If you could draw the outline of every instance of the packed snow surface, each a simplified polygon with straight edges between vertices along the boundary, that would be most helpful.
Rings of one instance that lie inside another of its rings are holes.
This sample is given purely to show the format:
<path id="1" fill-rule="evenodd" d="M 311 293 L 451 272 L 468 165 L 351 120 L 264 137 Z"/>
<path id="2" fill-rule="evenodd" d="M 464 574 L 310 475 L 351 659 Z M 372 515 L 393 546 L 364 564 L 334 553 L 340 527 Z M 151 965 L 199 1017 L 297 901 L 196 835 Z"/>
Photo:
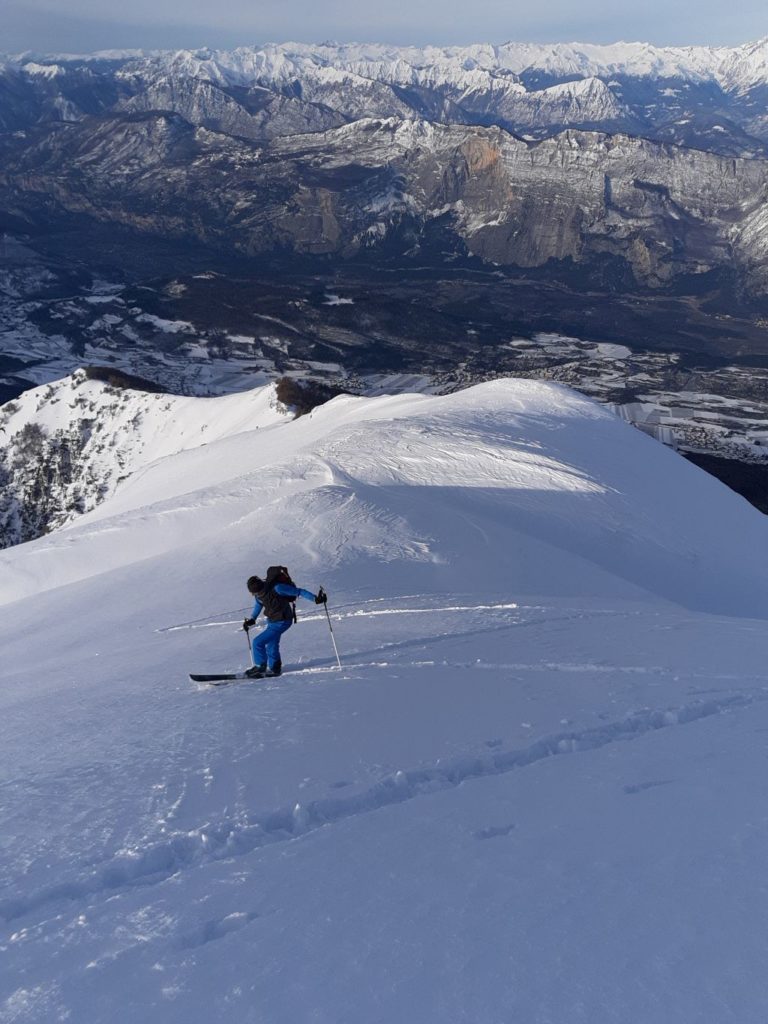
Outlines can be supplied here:
<path id="1" fill-rule="evenodd" d="M 485 1022 L 765 1022 L 768 1013 L 765 777 L 768 529 L 764 517 L 717 482 L 590 401 L 554 384 L 498 381 L 445 397 L 339 398 L 298 420 L 244 429 L 235 405 L 226 408 L 231 429 L 142 465 L 102 506 L 52 535 L 0 554 L 0 801 L 1 1022 L 328 1022 L 334 1024 Z M 244 579 L 274 562 L 285 563 L 304 587 L 326 586 L 343 668 L 336 667 L 324 610 L 300 600 L 300 622 L 283 638 L 284 677 L 216 688 L 191 684 L 186 675 L 247 665 Z M 259 395 L 236 398 L 259 409 Z"/>

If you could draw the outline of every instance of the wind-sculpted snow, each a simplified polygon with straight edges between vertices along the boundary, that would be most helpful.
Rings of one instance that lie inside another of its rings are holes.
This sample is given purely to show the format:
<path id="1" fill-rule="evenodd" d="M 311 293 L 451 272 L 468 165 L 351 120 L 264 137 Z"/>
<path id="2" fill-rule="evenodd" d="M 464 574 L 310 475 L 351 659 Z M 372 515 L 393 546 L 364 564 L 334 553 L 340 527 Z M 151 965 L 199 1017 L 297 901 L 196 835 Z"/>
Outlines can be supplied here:
<path id="1" fill-rule="evenodd" d="M 593 403 L 557 385 L 500 380 L 448 396 L 340 397 L 293 421 L 270 409 L 268 391 L 172 406 L 166 432 L 158 430 L 164 395 L 140 398 L 144 424 L 131 424 L 130 400 L 101 408 L 103 430 L 139 443 L 132 472 L 98 507 L 47 536 L 0 553 L 0 798 L 4 820 L 0 848 L 0 1022 L 42 1024 L 58 1019 L 175 1024 L 335 1022 L 647 1021 L 718 1019 L 763 1024 L 768 993 L 764 975 L 764 744 L 768 710 L 764 517 L 707 476 Z M 306 588 L 325 586 L 342 664 L 338 669 L 324 609 L 299 599 L 299 622 L 283 637 L 284 676 L 217 687 L 191 684 L 186 673 L 242 668 L 248 657 L 240 622 L 250 608 L 244 580 L 278 561 Z M 61 403 L 38 412 L 61 425 Z"/>

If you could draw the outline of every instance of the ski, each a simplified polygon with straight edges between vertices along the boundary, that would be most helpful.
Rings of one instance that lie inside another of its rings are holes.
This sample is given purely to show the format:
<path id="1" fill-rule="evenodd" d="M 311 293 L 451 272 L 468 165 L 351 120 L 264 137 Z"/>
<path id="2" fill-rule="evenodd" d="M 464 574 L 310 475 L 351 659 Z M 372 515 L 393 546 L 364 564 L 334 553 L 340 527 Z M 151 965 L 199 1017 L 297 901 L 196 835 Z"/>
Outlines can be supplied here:
<path id="1" fill-rule="evenodd" d="M 190 681 L 199 682 L 203 682 L 210 683 L 215 685 L 238 680 L 259 679 L 264 678 L 264 674 L 254 675 L 249 675 L 244 672 L 239 673 L 201 674 L 189 674 Z"/>

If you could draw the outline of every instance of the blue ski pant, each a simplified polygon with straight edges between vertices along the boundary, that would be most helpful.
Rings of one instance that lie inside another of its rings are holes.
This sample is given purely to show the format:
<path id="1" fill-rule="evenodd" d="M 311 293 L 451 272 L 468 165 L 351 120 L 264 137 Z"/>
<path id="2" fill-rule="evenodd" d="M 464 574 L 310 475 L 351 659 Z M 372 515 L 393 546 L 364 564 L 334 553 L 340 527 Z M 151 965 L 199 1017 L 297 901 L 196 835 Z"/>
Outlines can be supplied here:
<path id="1" fill-rule="evenodd" d="M 283 621 L 271 622 L 252 640 L 252 650 L 254 663 L 258 665 L 266 663 L 268 667 L 272 668 L 281 661 L 279 646 L 282 634 L 293 625 L 292 619 Z"/>

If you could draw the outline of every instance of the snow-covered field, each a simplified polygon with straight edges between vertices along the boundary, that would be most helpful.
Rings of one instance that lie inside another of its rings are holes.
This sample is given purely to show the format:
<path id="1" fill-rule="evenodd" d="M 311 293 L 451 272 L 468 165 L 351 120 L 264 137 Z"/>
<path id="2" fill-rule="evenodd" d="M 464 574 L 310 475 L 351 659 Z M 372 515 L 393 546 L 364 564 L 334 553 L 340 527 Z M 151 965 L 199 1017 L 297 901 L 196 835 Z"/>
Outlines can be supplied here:
<path id="1" fill-rule="evenodd" d="M 498 381 L 445 397 L 339 398 L 295 422 L 276 421 L 251 432 L 228 406 L 233 432 L 146 464 L 100 507 L 49 537 L 0 553 L 0 885 L 0 1022 L 156 1022 L 570 1024 L 764 1023 L 768 1015 L 766 740 L 768 733 L 768 529 L 765 518 L 723 486 L 587 399 L 548 383 Z M 216 688 L 191 685 L 186 672 L 242 667 L 249 659 L 239 623 L 248 605 L 245 578 L 282 561 L 305 588 L 327 587 L 344 668 L 337 669 L 323 610 L 299 601 L 300 622 L 282 641 L 286 676 Z"/>

